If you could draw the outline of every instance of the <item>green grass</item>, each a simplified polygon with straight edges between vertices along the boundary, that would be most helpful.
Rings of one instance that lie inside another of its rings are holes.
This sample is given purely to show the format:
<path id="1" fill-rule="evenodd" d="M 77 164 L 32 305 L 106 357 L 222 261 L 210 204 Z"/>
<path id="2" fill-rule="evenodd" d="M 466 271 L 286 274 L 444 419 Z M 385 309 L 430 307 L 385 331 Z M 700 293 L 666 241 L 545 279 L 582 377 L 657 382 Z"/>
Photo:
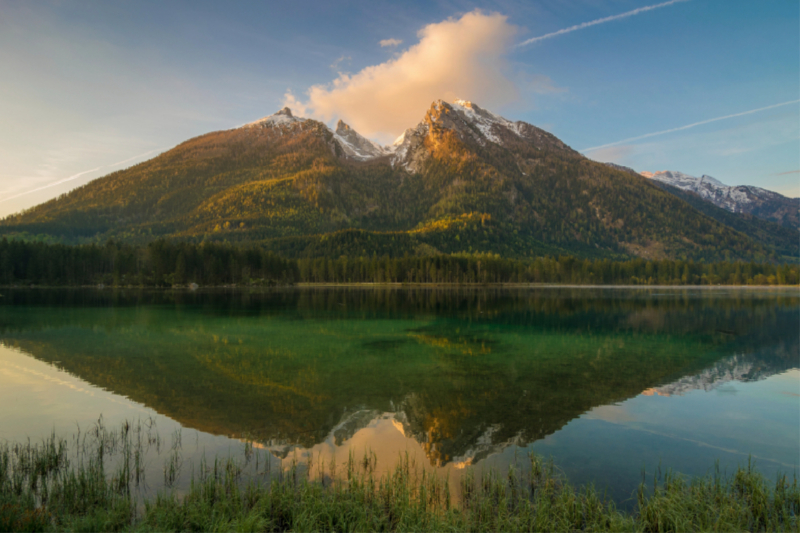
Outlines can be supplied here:
<path id="1" fill-rule="evenodd" d="M 626 514 L 590 487 L 575 488 L 556 472 L 554 465 L 532 455 L 524 468 L 511 468 L 506 472 L 467 473 L 456 488 L 437 474 L 417 467 L 414 460 L 405 455 L 390 473 L 377 477 L 375 455 L 365 454 L 361 460 L 352 455 L 346 465 L 315 463 L 293 467 L 259 483 L 245 480 L 242 462 L 231 458 L 202 463 L 188 490 L 180 494 L 171 486 L 180 449 L 173 435 L 173 452 L 164 464 L 164 486 L 154 497 L 139 502 L 136 488 L 142 480 L 142 434 L 126 422 L 117 430 L 96 429 L 92 439 L 73 438 L 75 449 L 69 450 L 67 441 L 54 435 L 38 444 L 0 444 L 0 531 L 486 531 L 799 531 L 800 493 L 796 479 L 790 482 L 783 475 L 771 484 L 749 464 L 727 477 L 717 472 L 703 478 L 689 479 L 670 473 L 639 486 L 634 510 Z M 114 471 L 106 471 L 104 457 L 114 453 L 118 459 Z M 244 460 L 249 462 L 252 447 L 246 447 Z"/>

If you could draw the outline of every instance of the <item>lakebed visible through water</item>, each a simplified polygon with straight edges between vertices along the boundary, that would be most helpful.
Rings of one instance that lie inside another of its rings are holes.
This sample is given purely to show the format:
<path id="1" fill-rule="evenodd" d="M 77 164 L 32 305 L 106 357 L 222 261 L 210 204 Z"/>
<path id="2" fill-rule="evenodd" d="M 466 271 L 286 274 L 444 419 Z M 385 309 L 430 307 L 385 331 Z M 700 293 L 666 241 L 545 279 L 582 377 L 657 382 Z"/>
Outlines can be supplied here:
<path id="1" fill-rule="evenodd" d="M 130 420 L 146 443 L 144 492 L 153 493 L 167 483 L 183 491 L 204 460 L 220 457 L 246 457 L 253 474 L 280 471 L 294 462 L 314 467 L 370 454 L 379 471 L 388 471 L 404 456 L 455 481 L 469 469 L 494 468 L 503 473 L 513 463 L 523 468 L 530 451 L 550 458 L 574 485 L 592 483 L 624 506 L 645 474 L 650 478 L 658 469 L 703 476 L 716 466 L 729 472 L 751 459 L 767 477 L 800 470 L 800 293 L 795 289 L 595 289 L 305 288 L 265 291 L 4 290 L 0 304 L 0 441 L 37 441 L 54 433 L 77 440 Z M 164 466 L 170 460 L 175 471 L 168 477 Z"/>

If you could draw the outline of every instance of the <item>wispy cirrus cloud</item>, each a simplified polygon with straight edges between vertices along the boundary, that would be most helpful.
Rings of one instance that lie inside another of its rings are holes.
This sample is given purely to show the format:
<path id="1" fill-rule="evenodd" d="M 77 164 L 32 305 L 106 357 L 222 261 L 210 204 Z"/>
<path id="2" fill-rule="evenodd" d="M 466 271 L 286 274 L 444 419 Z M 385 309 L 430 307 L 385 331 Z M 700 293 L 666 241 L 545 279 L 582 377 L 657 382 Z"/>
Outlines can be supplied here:
<path id="1" fill-rule="evenodd" d="M 619 14 L 605 17 L 591 21 L 586 22 L 543 35 L 531 38 L 515 45 L 515 48 L 526 46 L 537 42 L 590 27 L 601 24 L 637 15 L 642 13 L 672 5 L 678 3 L 690 1 L 688 0 L 671 0 L 657 4 L 643 7 Z"/>
<path id="2" fill-rule="evenodd" d="M 403 41 L 399 39 L 393 38 L 389 38 L 391 39 L 385 39 L 380 41 L 379 44 L 382 47 L 395 47 L 401 44 L 402 44 Z"/>
<path id="3" fill-rule="evenodd" d="M 8 201 L 30 194 L 45 190 L 77 179 L 85 175 L 102 170 L 108 170 L 143 158 L 151 154 L 164 151 L 164 148 L 159 148 L 140 154 L 112 164 L 100 166 L 74 174 L 68 177 L 48 183 L 42 186 L 27 190 L 4 198 L 0 198 L 0 203 Z"/>
<path id="4" fill-rule="evenodd" d="M 333 62 L 330 66 L 330 68 L 334 70 L 338 70 L 343 63 L 351 62 L 352 58 L 353 57 L 349 56 L 342 55 Z"/>
<path id="5" fill-rule="evenodd" d="M 648 138 L 693 128 L 698 126 L 720 121 L 752 114 L 789 105 L 800 103 L 799 99 L 737 113 L 714 118 L 701 121 L 670 129 L 658 131 L 628 138 L 598 146 L 583 149 L 579 152 L 592 152 L 614 146 L 628 143 Z"/>

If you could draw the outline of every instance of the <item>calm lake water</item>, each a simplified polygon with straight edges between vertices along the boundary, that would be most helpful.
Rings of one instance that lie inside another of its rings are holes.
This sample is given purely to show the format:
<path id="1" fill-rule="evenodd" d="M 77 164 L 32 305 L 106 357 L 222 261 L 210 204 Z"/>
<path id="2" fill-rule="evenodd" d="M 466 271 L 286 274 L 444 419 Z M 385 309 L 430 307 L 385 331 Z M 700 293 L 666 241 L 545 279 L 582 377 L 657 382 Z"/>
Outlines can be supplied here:
<path id="1" fill-rule="evenodd" d="M 40 440 L 53 432 L 74 439 L 131 420 L 147 438 L 147 492 L 163 487 L 165 458 L 181 450 L 176 490 L 184 489 L 204 456 L 256 457 L 261 467 L 276 472 L 292 462 L 346 462 L 349 454 L 374 453 L 383 472 L 407 453 L 418 466 L 437 470 L 455 482 L 469 468 L 507 470 L 511 463 L 523 465 L 529 451 L 551 458 L 574 484 L 593 483 L 625 506 L 645 471 L 648 479 L 660 468 L 698 476 L 713 470 L 716 460 L 728 472 L 751 459 L 768 477 L 800 470 L 800 293 L 796 290 L 655 290 L 538 288 L 507 290 L 405 289 L 302 289 L 267 292 L 154 292 L 95 290 L 5 290 L 0 298 L 0 441 Z"/>

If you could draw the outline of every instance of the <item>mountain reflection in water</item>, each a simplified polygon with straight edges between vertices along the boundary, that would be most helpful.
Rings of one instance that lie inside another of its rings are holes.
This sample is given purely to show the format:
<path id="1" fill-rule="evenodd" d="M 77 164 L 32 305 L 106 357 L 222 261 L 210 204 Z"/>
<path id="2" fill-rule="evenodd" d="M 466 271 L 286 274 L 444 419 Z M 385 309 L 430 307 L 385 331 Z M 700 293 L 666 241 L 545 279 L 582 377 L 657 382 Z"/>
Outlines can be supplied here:
<path id="1" fill-rule="evenodd" d="M 796 291 L 675 290 L 671 291 L 556 289 L 520 290 L 346 289 L 271 291 L 265 292 L 8 291 L 0 301 L 0 341 L 97 386 L 140 403 L 188 427 L 218 435 L 255 440 L 278 457 L 350 445 L 358 433 L 364 445 L 402 450 L 412 439 L 431 465 L 464 467 L 513 447 L 524 447 L 548 437 L 593 409 L 626 401 L 643 393 L 666 396 L 711 389 L 729 381 L 750 382 L 798 368 L 800 300 Z"/>

